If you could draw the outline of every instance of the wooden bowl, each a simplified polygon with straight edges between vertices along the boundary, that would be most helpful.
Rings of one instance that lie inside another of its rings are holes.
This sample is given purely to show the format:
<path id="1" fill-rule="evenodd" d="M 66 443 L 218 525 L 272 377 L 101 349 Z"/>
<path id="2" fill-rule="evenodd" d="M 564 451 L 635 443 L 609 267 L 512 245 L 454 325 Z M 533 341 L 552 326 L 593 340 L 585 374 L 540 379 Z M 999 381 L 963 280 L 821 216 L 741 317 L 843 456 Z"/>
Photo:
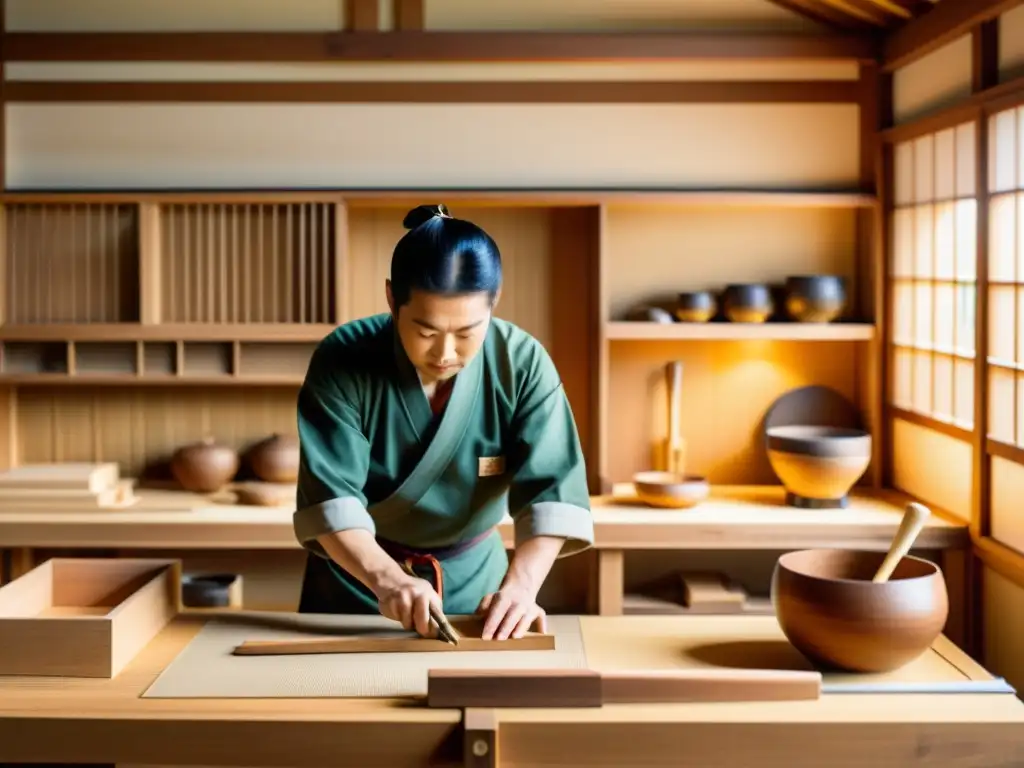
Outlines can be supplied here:
<path id="1" fill-rule="evenodd" d="M 710 291 L 680 292 L 674 312 L 677 319 L 683 322 L 707 322 L 717 313 L 717 300 Z"/>
<path id="2" fill-rule="evenodd" d="M 900 668 L 923 654 L 941 633 L 948 616 L 948 597 L 941 569 L 935 564 L 916 557 L 903 557 L 887 582 L 874 583 L 870 580 L 886 556 L 884 552 L 817 549 L 790 552 L 781 556 L 776 564 L 771 585 L 771 599 L 780 627 L 792 645 L 819 667 L 862 673 L 880 673 Z"/>
<path id="3" fill-rule="evenodd" d="M 797 322 L 818 323 L 831 322 L 840 316 L 846 307 L 847 297 L 844 278 L 832 275 L 812 275 L 808 276 L 794 276 L 787 278 L 785 288 L 785 307 L 788 315 Z"/>
<path id="4" fill-rule="evenodd" d="M 633 478 L 633 484 L 640 501 L 652 507 L 665 508 L 687 508 L 695 506 L 707 498 L 710 492 L 710 487 L 706 478 L 658 471 L 636 473 Z"/>
<path id="5" fill-rule="evenodd" d="M 799 499 L 822 500 L 844 502 L 849 491 L 865 472 L 872 457 L 872 437 L 868 432 L 858 429 L 820 426 L 780 426 L 766 430 L 768 458 L 773 470 L 788 492 Z"/>

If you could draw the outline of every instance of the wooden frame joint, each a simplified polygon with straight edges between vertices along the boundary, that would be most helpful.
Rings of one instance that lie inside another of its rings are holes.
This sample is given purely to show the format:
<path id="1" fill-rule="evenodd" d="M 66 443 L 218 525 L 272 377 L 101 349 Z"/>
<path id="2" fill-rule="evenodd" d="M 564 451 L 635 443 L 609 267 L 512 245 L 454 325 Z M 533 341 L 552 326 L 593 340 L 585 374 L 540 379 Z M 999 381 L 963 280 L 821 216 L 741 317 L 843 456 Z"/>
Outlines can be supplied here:
<path id="1" fill-rule="evenodd" d="M 468 708 L 463 711 L 463 764 L 465 768 L 496 768 L 499 764 L 499 741 L 498 736 L 499 720 L 497 710 Z"/>

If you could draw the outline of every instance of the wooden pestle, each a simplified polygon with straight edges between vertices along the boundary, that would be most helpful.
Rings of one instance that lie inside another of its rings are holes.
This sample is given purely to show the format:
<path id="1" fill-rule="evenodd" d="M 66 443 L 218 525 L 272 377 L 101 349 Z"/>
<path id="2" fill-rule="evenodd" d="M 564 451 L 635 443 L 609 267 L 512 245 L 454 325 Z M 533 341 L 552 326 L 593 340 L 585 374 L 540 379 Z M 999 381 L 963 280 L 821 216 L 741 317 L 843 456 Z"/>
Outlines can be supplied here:
<path id="1" fill-rule="evenodd" d="M 907 506 L 901 523 L 887 554 L 883 562 L 872 579 L 876 583 L 886 582 L 900 561 L 909 551 L 930 515 L 930 510 L 922 504 L 915 502 L 909 502 Z"/>
<path id="2" fill-rule="evenodd" d="M 669 407 L 668 440 L 665 465 L 668 472 L 684 475 L 686 468 L 686 445 L 682 434 L 681 423 L 683 362 L 677 361 L 667 364 L 666 369 L 669 398 Z"/>

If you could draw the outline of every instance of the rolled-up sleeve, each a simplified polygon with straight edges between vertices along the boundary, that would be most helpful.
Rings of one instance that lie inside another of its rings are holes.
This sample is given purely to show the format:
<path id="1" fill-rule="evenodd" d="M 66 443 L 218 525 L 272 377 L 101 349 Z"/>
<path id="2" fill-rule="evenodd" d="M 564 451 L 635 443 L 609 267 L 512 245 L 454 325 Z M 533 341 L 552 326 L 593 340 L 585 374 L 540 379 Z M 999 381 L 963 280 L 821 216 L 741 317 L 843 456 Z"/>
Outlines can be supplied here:
<path id="1" fill-rule="evenodd" d="M 316 539 L 320 535 L 352 529 L 363 529 L 375 533 L 375 524 L 367 509 L 367 499 L 363 492 L 369 468 L 369 444 L 362 429 L 358 408 L 336 383 L 316 376 L 312 368 L 299 393 L 297 406 L 300 455 L 297 489 L 297 508 L 293 518 L 293 527 L 298 542 L 305 548 L 324 558 L 328 556 Z"/>
<path id="2" fill-rule="evenodd" d="M 536 536 L 560 537 L 566 539 L 559 557 L 575 554 L 594 545 L 594 531 L 584 457 L 570 405 L 553 364 L 545 353 L 538 354 L 517 406 L 512 435 L 509 499 L 509 510 L 514 522 L 516 545 Z"/>

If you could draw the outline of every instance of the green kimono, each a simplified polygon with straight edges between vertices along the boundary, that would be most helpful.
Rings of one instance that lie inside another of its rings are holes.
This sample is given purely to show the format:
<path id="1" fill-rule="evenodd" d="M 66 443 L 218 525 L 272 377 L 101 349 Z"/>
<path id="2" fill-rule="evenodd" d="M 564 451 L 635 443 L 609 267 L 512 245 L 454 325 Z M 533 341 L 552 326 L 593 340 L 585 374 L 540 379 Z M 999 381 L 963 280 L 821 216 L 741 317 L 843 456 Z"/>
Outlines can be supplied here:
<path id="1" fill-rule="evenodd" d="M 316 539 L 321 534 L 357 528 L 371 531 L 385 550 L 432 580 L 449 614 L 473 613 L 483 597 L 498 589 L 508 567 L 508 557 L 496 527 L 508 513 L 513 518 L 516 544 L 535 536 L 566 537 L 561 557 L 583 550 L 593 543 L 593 528 L 583 455 L 571 410 L 554 365 L 541 343 L 513 324 L 494 318 L 481 350 L 456 377 L 449 401 L 440 417 L 434 415 L 415 370 L 405 354 L 389 313 L 343 324 L 317 345 L 297 402 L 301 455 L 294 529 L 298 540 L 309 552 L 299 611 L 345 614 L 379 611 L 374 594 L 328 558 Z"/>

